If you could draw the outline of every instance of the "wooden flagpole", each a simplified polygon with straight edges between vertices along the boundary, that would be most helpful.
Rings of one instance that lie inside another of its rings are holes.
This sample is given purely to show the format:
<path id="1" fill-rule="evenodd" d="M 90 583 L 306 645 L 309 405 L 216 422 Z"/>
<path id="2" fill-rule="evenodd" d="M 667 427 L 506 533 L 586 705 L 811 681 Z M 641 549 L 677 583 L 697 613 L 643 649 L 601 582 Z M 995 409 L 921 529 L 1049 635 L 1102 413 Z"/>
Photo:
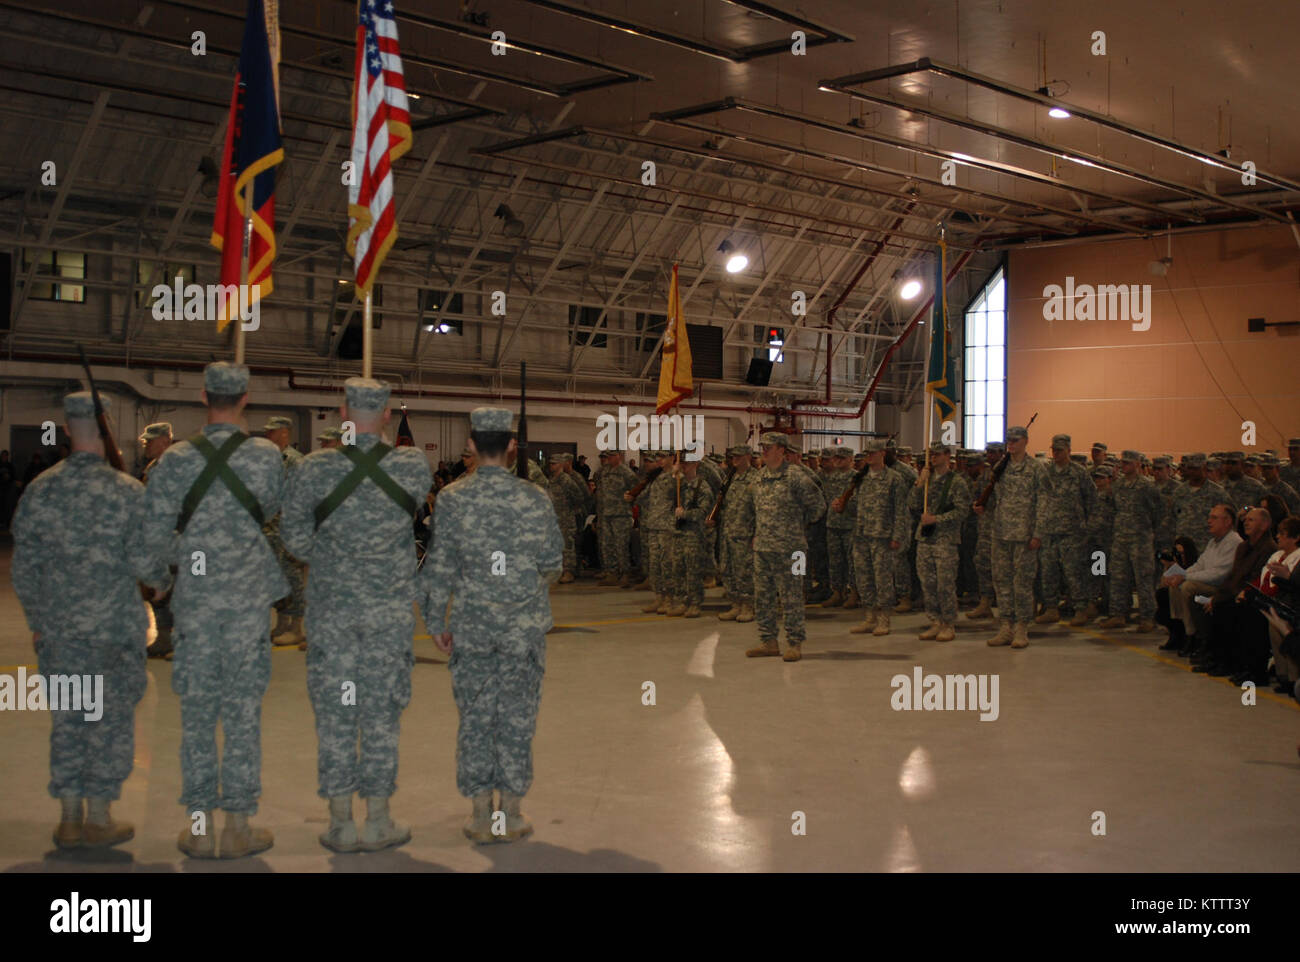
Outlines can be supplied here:
<path id="1" fill-rule="evenodd" d="M 364 299 L 363 318 L 363 377 L 370 378 L 372 374 L 372 295 L 368 291 Z"/>
<path id="2" fill-rule="evenodd" d="M 245 212 L 240 271 L 240 288 L 233 300 L 234 310 L 231 314 L 231 302 L 227 301 L 227 315 L 235 326 L 234 362 L 239 365 L 245 362 L 245 334 L 240 306 L 246 299 L 251 308 L 252 298 L 249 288 L 249 263 L 251 251 L 252 223 L 251 207 Z M 250 194 L 253 186 L 249 184 L 248 190 Z"/>

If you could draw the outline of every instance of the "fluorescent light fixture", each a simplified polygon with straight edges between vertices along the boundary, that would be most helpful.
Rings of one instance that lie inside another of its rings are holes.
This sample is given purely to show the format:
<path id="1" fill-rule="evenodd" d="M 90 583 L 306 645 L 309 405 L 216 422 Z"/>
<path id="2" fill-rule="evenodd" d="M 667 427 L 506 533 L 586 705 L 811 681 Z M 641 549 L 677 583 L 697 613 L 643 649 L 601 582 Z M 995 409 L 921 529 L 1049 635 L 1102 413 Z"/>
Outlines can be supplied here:
<path id="1" fill-rule="evenodd" d="M 1071 116 L 1069 112 L 1059 107 L 1054 107 L 1048 110 L 1049 117 L 1060 119 L 1065 119 Z"/>
<path id="2" fill-rule="evenodd" d="M 912 300 L 918 296 L 922 287 L 920 280 L 910 279 L 903 284 L 900 293 L 900 297 L 905 300 Z"/>
<path id="3" fill-rule="evenodd" d="M 728 273 L 737 273 L 744 270 L 748 266 L 749 262 L 747 255 L 736 250 L 729 240 L 724 240 L 719 246 L 718 251 L 727 257 L 725 268 Z"/>

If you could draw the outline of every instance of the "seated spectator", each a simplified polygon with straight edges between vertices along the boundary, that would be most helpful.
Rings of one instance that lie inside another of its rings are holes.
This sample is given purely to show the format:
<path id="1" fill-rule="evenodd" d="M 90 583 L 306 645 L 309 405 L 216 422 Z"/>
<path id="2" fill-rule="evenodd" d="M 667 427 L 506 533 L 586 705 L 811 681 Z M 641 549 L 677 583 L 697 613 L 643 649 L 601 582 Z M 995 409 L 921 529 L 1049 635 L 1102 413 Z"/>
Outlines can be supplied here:
<path id="1" fill-rule="evenodd" d="M 1232 568 L 1238 546 L 1244 542 L 1234 529 L 1236 515 L 1228 504 L 1218 504 L 1211 510 L 1207 520 L 1210 538 L 1206 548 L 1184 574 L 1166 577 L 1162 581 L 1162 585 L 1169 588 L 1170 620 L 1181 625 L 1179 631 L 1183 640 L 1179 653 L 1191 653 L 1200 645 L 1205 644 L 1209 634 L 1209 620 L 1202 607 L 1193 600 L 1197 595 L 1209 596 L 1227 577 Z"/>
<path id="2" fill-rule="evenodd" d="M 1282 497 L 1275 494 L 1267 494 L 1261 500 L 1258 506 L 1267 510 L 1271 518 L 1272 529 L 1276 530 L 1281 521 L 1290 515 L 1290 511 Z"/>
<path id="3" fill-rule="evenodd" d="M 1258 685 L 1265 681 L 1269 649 L 1266 622 L 1257 608 L 1245 602 L 1243 592 L 1246 586 L 1263 568 L 1266 560 L 1278 547 L 1270 534 L 1271 518 L 1263 508 L 1252 508 L 1243 519 L 1247 537 L 1237 548 L 1232 568 L 1227 577 L 1210 595 L 1204 610 L 1210 621 L 1205 641 L 1205 655 L 1193 668 L 1215 677 L 1228 676 L 1235 686 L 1249 680 Z"/>
<path id="4" fill-rule="evenodd" d="M 1256 583 L 1261 592 L 1292 605 L 1295 591 L 1286 591 L 1287 586 L 1294 589 L 1300 581 L 1295 574 L 1300 558 L 1300 518 L 1288 517 L 1281 522 L 1277 530 L 1278 551 L 1270 556 Z M 1269 626 L 1269 636 L 1277 681 L 1275 691 L 1287 694 L 1294 692 L 1296 682 L 1300 680 L 1300 668 L 1295 661 L 1285 656 L 1280 650 L 1283 639 L 1295 629 L 1277 615 L 1270 617 L 1266 612 L 1265 616 Z"/>
<path id="5" fill-rule="evenodd" d="M 1169 598 L 1171 589 L 1162 578 L 1161 585 L 1157 591 L 1157 608 L 1156 621 L 1170 631 L 1170 638 L 1160 646 L 1160 650 L 1171 651 L 1180 651 L 1187 641 L 1183 621 L 1172 619 Z M 1198 554 L 1194 541 L 1186 536 L 1175 538 L 1173 551 L 1161 555 L 1161 562 L 1166 576 L 1170 568 L 1176 565 L 1186 572 L 1197 560 Z"/>

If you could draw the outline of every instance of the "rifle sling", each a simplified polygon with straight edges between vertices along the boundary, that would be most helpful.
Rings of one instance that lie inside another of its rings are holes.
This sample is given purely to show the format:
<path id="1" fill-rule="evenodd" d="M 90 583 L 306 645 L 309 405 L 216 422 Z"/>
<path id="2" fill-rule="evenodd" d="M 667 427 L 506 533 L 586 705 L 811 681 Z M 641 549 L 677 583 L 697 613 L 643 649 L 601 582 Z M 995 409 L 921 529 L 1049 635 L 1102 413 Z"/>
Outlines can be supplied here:
<path id="1" fill-rule="evenodd" d="M 214 481 L 219 477 L 229 492 L 245 509 L 260 527 L 264 522 L 263 511 L 258 501 L 228 464 L 229 457 L 250 437 L 237 430 L 218 449 L 201 433 L 188 440 L 204 457 L 206 464 L 185 496 L 177 521 L 177 532 L 183 533 L 196 510 Z"/>
<path id="2" fill-rule="evenodd" d="M 381 441 L 368 451 L 362 451 L 353 445 L 345 445 L 338 448 L 355 466 L 316 508 L 314 513 L 316 530 L 351 495 L 364 479 L 369 478 L 395 503 L 413 518 L 418 508 L 415 499 L 381 468 L 380 462 L 392 448 Z"/>

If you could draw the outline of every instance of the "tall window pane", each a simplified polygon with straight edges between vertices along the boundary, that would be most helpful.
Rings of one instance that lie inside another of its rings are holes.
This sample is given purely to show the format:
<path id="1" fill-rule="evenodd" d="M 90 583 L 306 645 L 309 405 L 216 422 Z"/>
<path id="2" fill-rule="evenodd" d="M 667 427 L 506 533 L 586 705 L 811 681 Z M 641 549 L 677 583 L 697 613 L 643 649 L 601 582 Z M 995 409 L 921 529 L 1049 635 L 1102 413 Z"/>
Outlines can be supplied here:
<path id="1" fill-rule="evenodd" d="M 1006 312 L 1005 307 L 1005 276 L 1000 268 L 966 309 L 965 318 L 963 421 L 967 447 L 982 447 L 990 440 L 1000 440 L 1004 437 Z"/>

